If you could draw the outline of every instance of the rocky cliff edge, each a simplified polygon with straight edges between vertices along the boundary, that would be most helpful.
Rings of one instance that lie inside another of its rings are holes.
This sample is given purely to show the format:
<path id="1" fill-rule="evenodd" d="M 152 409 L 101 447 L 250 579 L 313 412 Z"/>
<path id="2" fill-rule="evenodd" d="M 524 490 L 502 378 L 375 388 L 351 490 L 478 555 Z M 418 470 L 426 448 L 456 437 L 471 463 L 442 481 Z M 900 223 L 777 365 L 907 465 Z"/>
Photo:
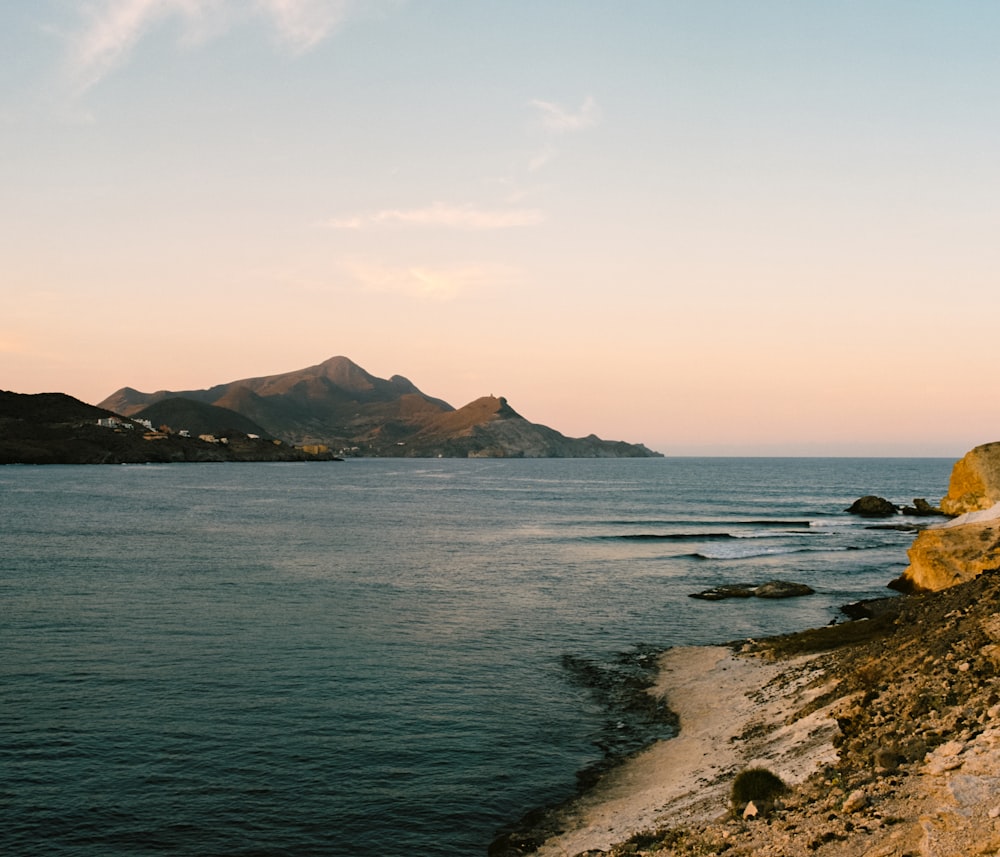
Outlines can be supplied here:
<path id="1" fill-rule="evenodd" d="M 943 513 L 958 516 L 946 524 L 929 528 L 919 533 L 908 553 L 910 565 L 892 586 L 905 592 L 937 591 L 975 578 L 987 570 L 1000 567 L 1000 441 L 977 446 L 954 465 L 947 493 L 940 503 Z"/>

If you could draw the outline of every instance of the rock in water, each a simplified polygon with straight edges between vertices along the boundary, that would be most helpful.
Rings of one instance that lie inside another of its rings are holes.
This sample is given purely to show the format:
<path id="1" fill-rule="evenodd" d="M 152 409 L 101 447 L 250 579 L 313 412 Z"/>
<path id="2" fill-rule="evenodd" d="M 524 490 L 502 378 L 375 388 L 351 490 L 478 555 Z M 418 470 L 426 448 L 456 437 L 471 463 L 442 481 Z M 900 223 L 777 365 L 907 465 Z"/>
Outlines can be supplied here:
<path id="1" fill-rule="evenodd" d="M 692 593 L 689 597 L 705 600 L 717 601 L 732 598 L 745 598 L 754 597 L 775 599 L 801 596 L 813 594 L 815 590 L 804 584 L 777 580 L 773 580 L 760 585 L 746 584 L 724 584 L 696 593 Z"/>
<path id="2" fill-rule="evenodd" d="M 934 507 L 924 498 L 914 498 L 914 506 L 905 506 L 902 511 L 906 515 L 920 517 L 939 516 L 943 516 L 944 512 L 940 508 Z"/>
<path id="3" fill-rule="evenodd" d="M 857 500 L 845 510 L 849 513 L 869 518 L 877 518 L 890 517 L 899 513 L 899 507 L 884 498 L 873 495 L 865 495 Z"/>
<path id="4" fill-rule="evenodd" d="M 692 593 L 689 597 L 705 600 L 717 601 L 732 598 L 751 598 L 755 593 L 756 586 L 750 584 L 724 584 L 696 593 Z"/>
<path id="5" fill-rule="evenodd" d="M 754 595 L 759 598 L 769 598 L 773 599 L 780 598 L 798 597 L 813 594 L 815 590 L 804 584 L 777 580 L 773 580 L 759 586 L 754 591 Z"/>

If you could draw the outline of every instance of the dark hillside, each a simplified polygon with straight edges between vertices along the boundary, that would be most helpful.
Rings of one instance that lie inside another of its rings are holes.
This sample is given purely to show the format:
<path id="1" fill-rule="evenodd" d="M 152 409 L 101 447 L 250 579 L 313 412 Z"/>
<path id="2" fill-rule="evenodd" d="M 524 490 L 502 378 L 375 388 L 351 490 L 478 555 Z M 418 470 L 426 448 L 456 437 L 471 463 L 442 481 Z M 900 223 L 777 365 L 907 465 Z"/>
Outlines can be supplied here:
<path id="1" fill-rule="evenodd" d="M 0 391 L 0 420 L 31 420 L 43 423 L 72 423 L 85 420 L 96 420 L 100 418 L 112 416 L 113 413 L 102 408 L 90 405 L 63 393 L 45 393 L 29 395 L 6 391 Z"/>
<path id="2" fill-rule="evenodd" d="M 97 464 L 246 461 L 291 461 L 330 460 L 334 457 L 328 453 L 313 455 L 284 443 L 234 436 L 229 444 L 211 442 L 150 430 L 131 419 L 121 417 L 105 409 L 87 404 L 64 394 L 52 393 L 30 395 L 0 391 L 0 464 Z M 113 420 L 115 425 L 105 426 L 97 424 L 100 419 Z"/>
<path id="3" fill-rule="evenodd" d="M 187 429 L 192 435 L 211 434 L 221 437 L 237 433 L 242 434 L 255 434 L 261 437 L 268 437 L 268 433 L 256 423 L 242 414 L 224 407 L 219 407 L 180 397 L 163 399 L 143 409 L 135 414 L 135 419 L 147 419 L 156 427 L 167 426 L 175 432 Z"/>

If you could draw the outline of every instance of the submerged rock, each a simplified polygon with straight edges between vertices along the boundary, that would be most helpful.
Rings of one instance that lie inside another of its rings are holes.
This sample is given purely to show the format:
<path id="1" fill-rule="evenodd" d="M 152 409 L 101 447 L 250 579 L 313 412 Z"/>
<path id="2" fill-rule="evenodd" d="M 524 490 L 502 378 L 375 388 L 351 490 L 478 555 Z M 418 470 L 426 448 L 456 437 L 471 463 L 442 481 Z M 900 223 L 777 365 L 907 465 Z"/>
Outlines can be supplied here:
<path id="1" fill-rule="evenodd" d="M 689 597 L 705 600 L 717 601 L 732 598 L 748 598 L 753 596 L 756 587 L 752 584 L 726 584 L 718 586 L 696 593 L 692 593 Z"/>
<path id="2" fill-rule="evenodd" d="M 754 595 L 759 598 L 781 598 L 796 597 L 814 594 L 815 590 L 804 584 L 784 581 L 774 580 L 758 586 L 754 591 Z"/>
<path id="3" fill-rule="evenodd" d="M 762 584 L 725 584 L 696 593 L 692 593 L 689 597 L 704 600 L 717 601 L 732 598 L 748 598 L 753 597 L 774 599 L 804 596 L 816 592 L 812 588 L 804 584 L 777 580 L 773 580 Z"/>

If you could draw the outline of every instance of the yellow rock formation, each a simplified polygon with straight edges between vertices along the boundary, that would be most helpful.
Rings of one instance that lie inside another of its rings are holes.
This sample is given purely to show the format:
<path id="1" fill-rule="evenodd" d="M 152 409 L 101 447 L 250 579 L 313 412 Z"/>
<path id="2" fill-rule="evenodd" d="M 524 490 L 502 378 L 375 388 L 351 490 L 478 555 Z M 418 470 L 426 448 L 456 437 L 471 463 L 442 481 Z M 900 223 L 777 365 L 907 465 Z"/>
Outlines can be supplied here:
<path id="1" fill-rule="evenodd" d="M 988 509 L 1000 501 L 1000 441 L 977 446 L 954 465 L 950 481 L 948 494 L 942 499 L 941 508 L 947 515 L 960 515 L 970 512 Z"/>
<path id="2" fill-rule="evenodd" d="M 919 533 L 908 553 L 910 564 L 903 577 L 916 591 L 933 591 L 943 589 L 976 577 L 986 570 L 1000 567 L 1000 520 L 993 519 L 937 528 L 930 528 Z"/>
<path id="3" fill-rule="evenodd" d="M 941 501 L 941 509 L 947 514 L 960 516 L 944 526 L 929 528 L 919 533 L 908 553 L 910 564 L 898 584 L 898 588 L 919 591 L 931 591 L 943 589 L 979 576 L 984 571 L 1000 567 L 1000 441 L 976 447 L 954 465 L 948 493 Z"/>

